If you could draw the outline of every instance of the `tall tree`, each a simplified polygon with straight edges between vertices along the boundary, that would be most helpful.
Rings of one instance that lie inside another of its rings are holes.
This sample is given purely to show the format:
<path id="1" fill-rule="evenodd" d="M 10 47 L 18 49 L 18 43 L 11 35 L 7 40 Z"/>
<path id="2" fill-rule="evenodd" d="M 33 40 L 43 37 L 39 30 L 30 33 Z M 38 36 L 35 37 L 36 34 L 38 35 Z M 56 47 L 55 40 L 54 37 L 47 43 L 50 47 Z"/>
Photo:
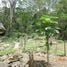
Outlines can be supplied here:
<path id="1" fill-rule="evenodd" d="M 59 22 L 60 32 L 60 37 L 64 42 L 64 54 L 66 57 L 66 45 L 65 40 L 67 40 L 67 22 L 66 24 L 67 20 L 67 0 L 60 0 L 57 5 L 56 8 L 56 13 L 59 18 Z"/>
<path id="2" fill-rule="evenodd" d="M 15 9 L 17 1 L 18 0 L 8 0 L 10 5 L 10 31 L 12 27 L 12 26 L 15 21 L 12 20 L 14 19 L 15 20 L 14 16 L 15 14 Z"/>
<path id="3" fill-rule="evenodd" d="M 47 61 L 49 64 L 49 48 L 50 50 L 49 38 L 53 36 L 57 33 L 59 32 L 57 28 L 57 23 L 58 25 L 57 19 L 58 18 L 50 15 L 43 15 L 43 17 L 42 15 L 40 19 L 38 23 L 37 21 L 36 27 L 37 25 L 36 29 L 37 28 L 36 30 L 39 30 L 37 32 L 41 34 L 41 32 L 43 36 L 44 34 L 46 38 L 46 42 L 47 54 Z"/>

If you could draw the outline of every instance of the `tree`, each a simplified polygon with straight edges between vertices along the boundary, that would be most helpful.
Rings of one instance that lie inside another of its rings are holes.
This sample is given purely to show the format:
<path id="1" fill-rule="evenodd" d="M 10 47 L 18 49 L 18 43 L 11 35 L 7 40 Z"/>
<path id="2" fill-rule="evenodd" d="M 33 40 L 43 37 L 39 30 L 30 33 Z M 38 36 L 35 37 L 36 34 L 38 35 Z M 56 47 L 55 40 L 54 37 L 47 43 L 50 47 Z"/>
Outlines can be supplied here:
<path id="1" fill-rule="evenodd" d="M 65 42 L 67 39 L 67 22 L 66 24 L 67 20 L 67 0 L 60 0 L 56 6 L 56 12 L 55 12 L 59 18 L 59 22 L 60 32 L 59 38 L 63 40 L 64 42 L 64 56 L 66 56 L 66 46 Z"/>
<path id="2" fill-rule="evenodd" d="M 13 17 L 15 21 L 14 14 L 15 16 L 15 9 L 17 1 L 18 0 L 9 0 L 10 6 L 10 28 L 13 28 L 12 27 L 13 22 L 14 24 Z M 10 29 L 10 30 L 11 30 L 12 29 Z"/>
<path id="3" fill-rule="evenodd" d="M 9 22 L 9 8 L 7 6 L 7 1 L 6 0 L 2 0 L 2 6 L 3 4 L 1 15 L 0 13 L 1 17 L 0 19 L 4 25 L 6 29 L 7 32 L 9 25 L 10 20 Z M 6 21 L 6 19 L 7 19 L 7 20 Z"/>
<path id="4" fill-rule="evenodd" d="M 49 38 L 53 36 L 57 33 L 59 33 L 58 29 L 57 28 L 57 24 L 58 24 L 56 19 L 58 18 L 53 16 L 47 15 L 43 15 L 45 16 L 41 16 L 40 21 L 39 21 L 37 26 L 41 27 L 40 28 L 39 30 L 42 34 L 43 31 L 43 33 L 46 37 L 46 42 L 47 54 L 47 61 L 49 64 L 49 48 L 50 50 Z"/>

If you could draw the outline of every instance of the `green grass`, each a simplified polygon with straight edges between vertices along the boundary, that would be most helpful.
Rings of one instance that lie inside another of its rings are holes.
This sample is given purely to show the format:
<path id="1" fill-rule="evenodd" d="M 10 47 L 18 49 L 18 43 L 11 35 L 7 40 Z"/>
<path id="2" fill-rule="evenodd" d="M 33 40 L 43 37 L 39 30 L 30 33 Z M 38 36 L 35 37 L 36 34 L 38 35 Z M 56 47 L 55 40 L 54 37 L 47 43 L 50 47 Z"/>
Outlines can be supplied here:
<path id="1" fill-rule="evenodd" d="M 64 55 L 64 51 L 58 50 L 57 53 L 57 55 L 63 56 Z"/>
<path id="2" fill-rule="evenodd" d="M 43 44 L 45 44 L 45 40 L 43 39 L 34 41 L 36 40 L 33 39 L 29 41 L 28 40 L 26 47 L 25 48 L 25 52 L 33 51 L 36 52 L 46 52 L 46 46 Z M 63 55 L 64 53 L 64 47 L 63 49 L 64 44 L 63 41 L 61 41 L 57 42 L 55 45 L 54 43 L 51 47 L 50 45 L 50 54 Z M 0 55 L 10 54 L 15 52 L 15 50 L 13 49 L 7 49 L 3 51 L 0 51 Z M 13 38 L 7 40 L 6 38 L 7 42 L 12 43 L 11 39 L 12 41 L 13 39 Z M 57 52 L 56 49 L 56 45 L 57 43 Z M 16 40 L 14 40 L 14 41 L 15 41 Z M 67 43 L 66 42 L 66 44 L 67 44 Z M 66 47 L 67 49 L 67 46 Z"/>
<path id="3" fill-rule="evenodd" d="M 13 54 L 15 53 L 15 50 L 13 49 L 8 49 L 0 51 L 0 57 L 2 55 Z"/>
<path id="4" fill-rule="evenodd" d="M 37 47 L 37 45 L 33 42 L 35 41 L 30 41 L 32 42 L 28 42 L 25 48 L 25 51 L 36 51 Z"/>
<path id="5" fill-rule="evenodd" d="M 28 42 L 25 48 L 26 51 L 33 51 L 38 52 L 36 51 L 42 52 L 46 52 L 46 46 L 44 45 L 45 41 L 44 43 L 40 43 L 40 40 L 35 43 L 35 41 L 33 40 L 29 42 Z M 50 45 L 50 54 L 60 55 L 64 55 L 64 47 L 63 49 L 64 45 L 63 41 L 59 42 L 61 41 L 57 42 L 55 45 L 54 43 L 51 47 Z M 56 48 L 56 44 L 57 44 L 57 51 Z M 40 46 L 42 47 L 39 47 Z"/>

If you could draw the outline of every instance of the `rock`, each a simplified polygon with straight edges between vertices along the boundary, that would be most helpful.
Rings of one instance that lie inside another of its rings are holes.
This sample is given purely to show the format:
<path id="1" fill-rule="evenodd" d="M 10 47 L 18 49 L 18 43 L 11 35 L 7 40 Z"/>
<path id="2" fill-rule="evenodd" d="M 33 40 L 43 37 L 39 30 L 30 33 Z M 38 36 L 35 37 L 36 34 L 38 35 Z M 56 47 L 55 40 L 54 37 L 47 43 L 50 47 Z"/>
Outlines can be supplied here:
<path id="1" fill-rule="evenodd" d="M 17 62 L 10 63 L 8 67 L 24 67 L 22 63 L 19 61 L 15 61 Z"/>
<path id="2" fill-rule="evenodd" d="M 8 57 L 8 55 L 3 55 L 5 56 L 0 57 L 0 60 L 3 61 L 7 59 Z"/>
<path id="3" fill-rule="evenodd" d="M 24 57 L 19 60 L 22 62 L 23 67 L 28 67 L 27 62 L 28 64 L 29 59 L 29 55 L 26 53 L 22 53 L 23 56 Z"/>
<path id="4" fill-rule="evenodd" d="M 19 60 L 24 56 L 20 55 L 10 55 L 5 61 L 8 63 L 12 63 L 17 61 L 21 61 Z"/>
<path id="5" fill-rule="evenodd" d="M 18 42 L 16 42 L 14 48 L 15 49 L 19 49 L 20 47 L 20 43 Z"/>
<path id="6" fill-rule="evenodd" d="M 2 22 L 0 22 L 0 35 L 6 34 L 5 33 L 6 30 Z"/>
<path id="7" fill-rule="evenodd" d="M 9 47 L 9 44 L 4 44 L 3 47 L 5 48 Z"/>
<path id="8" fill-rule="evenodd" d="M 14 56 L 8 58 L 10 64 L 11 63 L 18 61 L 19 59 L 18 55 L 14 55 Z"/>
<path id="9" fill-rule="evenodd" d="M 19 61 L 15 62 L 12 64 L 12 67 L 21 67 L 22 66 L 23 67 Z"/>

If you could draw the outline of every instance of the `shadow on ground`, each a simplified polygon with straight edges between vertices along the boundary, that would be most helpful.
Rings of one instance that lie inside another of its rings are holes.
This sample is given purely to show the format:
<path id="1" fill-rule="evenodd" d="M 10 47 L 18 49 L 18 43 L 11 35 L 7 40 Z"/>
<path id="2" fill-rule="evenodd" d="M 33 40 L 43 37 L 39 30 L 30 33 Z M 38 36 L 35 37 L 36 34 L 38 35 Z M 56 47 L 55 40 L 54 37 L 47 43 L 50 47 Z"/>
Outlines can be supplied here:
<path id="1" fill-rule="evenodd" d="M 29 67 L 52 67 L 51 64 L 48 63 L 47 65 L 47 62 L 40 60 L 42 61 L 33 61 L 32 65 L 31 63 L 30 65 L 28 61 Z"/>

